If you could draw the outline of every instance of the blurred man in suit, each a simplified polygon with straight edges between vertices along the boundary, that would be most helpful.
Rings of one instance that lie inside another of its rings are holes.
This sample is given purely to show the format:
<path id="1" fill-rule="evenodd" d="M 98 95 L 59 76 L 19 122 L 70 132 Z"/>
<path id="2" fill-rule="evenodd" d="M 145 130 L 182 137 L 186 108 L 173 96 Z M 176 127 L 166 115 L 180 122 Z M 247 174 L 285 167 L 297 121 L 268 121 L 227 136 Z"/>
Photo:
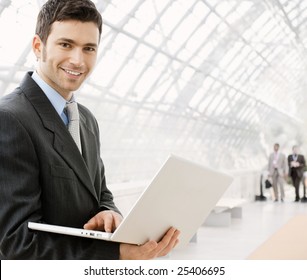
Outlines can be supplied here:
<path id="1" fill-rule="evenodd" d="M 269 177 L 272 181 L 272 185 L 274 193 L 275 202 L 277 202 L 279 198 L 279 194 L 278 187 L 279 185 L 280 194 L 280 198 L 283 203 L 285 195 L 284 190 L 284 179 L 287 173 L 287 167 L 286 156 L 278 150 L 280 146 L 277 142 L 275 145 L 274 143 L 274 149 L 273 153 L 270 154 L 268 163 L 268 167 Z"/>
<path id="2" fill-rule="evenodd" d="M 289 175 L 292 179 L 292 183 L 295 189 L 295 202 L 298 202 L 300 199 L 300 195 L 299 188 L 303 177 L 305 164 L 305 159 L 303 155 L 298 153 L 299 152 L 299 148 L 295 145 L 292 149 L 292 153 L 288 157 Z"/>

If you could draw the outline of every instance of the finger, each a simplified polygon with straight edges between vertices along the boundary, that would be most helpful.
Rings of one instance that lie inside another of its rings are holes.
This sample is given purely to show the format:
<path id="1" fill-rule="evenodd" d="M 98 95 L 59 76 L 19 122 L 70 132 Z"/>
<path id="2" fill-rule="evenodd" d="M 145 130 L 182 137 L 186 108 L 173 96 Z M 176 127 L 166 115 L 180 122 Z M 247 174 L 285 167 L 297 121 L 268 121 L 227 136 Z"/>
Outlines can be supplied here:
<path id="1" fill-rule="evenodd" d="M 97 230 L 99 227 L 98 220 L 96 216 L 92 218 L 84 225 L 84 229 L 93 230 Z"/>
<path id="2" fill-rule="evenodd" d="M 175 239 L 174 241 L 173 238 L 177 239 L 177 235 L 174 236 L 176 229 L 174 228 L 170 228 L 161 240 L 160 242 L 156 242 L 152 240 L 148 242 L 141 246 L 140 245 L 142 252 L 143 259 L 152 259 L 158 257 L 156 256 L 161 256 L 166 254 L 171 250 L 168 246 L 172 247 L 175 243 Z"/>
<path id="3" fill-rule="evenodd" d="M 140 254 L 139 259 L 148 259 L 146 260 L 152 259 L 156 257 L 159 251 L 157 248 L 158 248 L 158 243 L 152 240 L 145 243 L 145 244 L 139 247 L 141 251 L 140 250 Z"/>
<path id="4" fill-rule="evenodd" d="M 172 228 L 168 230 L 168 231 L 162 239 L 158 244 L 158 249 L 157 256 L 163 256 L 169 253 L 175 245 L 178 238 L 180 232 L 174 228 Z"/>
<path id="5" fill-rule="evenodd" d="M 123 218 L 120 214 L 116 213 L 115 212 L 114 219 L 114 223 L 115 227 L 114 230 L 118 227 L 121 222 Z"/>
<path id="6" fill-rule="evenodd" d="M 168 244 L 163 248 L 162 248 L 158 254 L 159 257 L 167 255 L 172 249 L 174 249 L 179 242 L 179 238 L 178 240 L 180 233 L 180 231 L 176 230 Z"/>
<path id="7" fill-rule="evenodd" d="M 84 226 L 85 229 L 98 230 L 105 230 L 105 213 L 101 212 L 100 212 L 88 221 Z"/>
<path id="8" fill-rule="evenodd" d="M 107 232 L 112 232 L 114 227 L 114 222 L 113 215 L 110 213 L 105 213 L 104 217 L 103 218 L 104 226 L 104 230 Z"/>
<path id="9" fill-rule="evenodd" d="M 163 237 L 159 242 L 159 244 L 158 242 L 159 248 L 163 249 L 163 248 L 167 246 L 172 238 L 176 231 L 176 229 L 172 227 L 166 232 L 166 233 Z"/>
<path id="10" fill-rule="evenodd" d="M 111 232 L 115 230 L 118 226 L 122 220 L 122 216 L 119 214 L 115 212 L 111 211 L 104 211 L 99 213 L 88 221 L 84 226 L 85 229 L 98 230 L 103 230 L 107 232 Z"/>

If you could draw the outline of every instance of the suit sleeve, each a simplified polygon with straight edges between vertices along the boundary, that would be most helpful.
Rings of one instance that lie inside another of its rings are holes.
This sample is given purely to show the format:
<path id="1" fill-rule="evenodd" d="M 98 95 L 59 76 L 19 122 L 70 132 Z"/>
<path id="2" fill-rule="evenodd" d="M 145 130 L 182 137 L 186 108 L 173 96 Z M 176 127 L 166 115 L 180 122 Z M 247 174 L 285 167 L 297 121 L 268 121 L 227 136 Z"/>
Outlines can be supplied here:
<path id="1" fill-rule="evenodd" d="M 291 163 L 291 158 L 290 154 L 287 158 L 289 168 L 292 166 L 290 165 Z"/>
<path id="2" fill-rule="evenodd" d="M 114 203 L 113 196 L 112 192 L 107 188 L 105 175 L 104 166 L 102 161 L 100 158 L 100 162 L 101 168 L 100 167 L 101 189 L 99 202 L 100 204 L 100 211 L 107 210 L 112 210 L 120 214 L 121 214 L 120 210 L 118 209 Z"/>
<path id="3" fill-rule="evenodd" d="M 291 160 L 292 162 L 291 156 L 290 154 L 287 158 L 288 164 L 288 174 L 291 178 L 292 173 Z"/>
<path id="4" fill-rule="evenodd" d="M 95 136 L 98 154 L 99 158 L 98 159 L 98 171 L 96 175 L 95 181 L 95 185 L 99 185 L 100 186 L 99 203 L 100 207 L 99 211 L 108 210 L 112 210 L 120 214 L 121 214 L 120 210 L 118 209 L 114 203 L 113 196 L 112 192 L 108 189 L 106 181 L 105 170 L 105 168 L 102 160 L 100 156 L 101 152 L 100 148 L 99 131 L 99 127 L 97 121 L 93 115 L 87 109 L 87 119 L 91 119 L 92 127 L 93 132 Z M 87 108 L 82 107 L 85 109 Z"/>
<path id="5" fill-rule="evenodd" d="M 42 213 L 41 193 L 42 189 L 40 185 L 39 161 L 36 153 L 36 149 L 30 136 L 27 131 L 18 119 L 10 113 L 0 110 L 0 203 L 1 207 L 0 216 L 0 259 L 118 259 L 119 253 L 119 244 L 115 243 L 62 235 L 29 230 L 27 225 L 29 221 L 36 221 L 43 220 Z"/>
<path id="6" fill-rule="evenodd" d="M 302 168 L 304 168 L 306 164 L 305 159 L 305 158 L 302 154 L 302 159 L 301 164 Z"/>

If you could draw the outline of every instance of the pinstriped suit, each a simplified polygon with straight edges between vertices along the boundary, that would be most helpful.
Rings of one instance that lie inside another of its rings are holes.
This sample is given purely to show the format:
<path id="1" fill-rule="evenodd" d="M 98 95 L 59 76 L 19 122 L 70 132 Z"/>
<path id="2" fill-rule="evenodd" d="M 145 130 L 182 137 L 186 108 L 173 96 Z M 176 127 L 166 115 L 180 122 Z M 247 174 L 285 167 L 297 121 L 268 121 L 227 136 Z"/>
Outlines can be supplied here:
<path id="1" fill-rule="evenodd" d="M 92 217 L 101 210 L 108 209 L 118 211 L 113 202 L 113 196 L 106 186 L 103 163 L 100 158 L 98 125 L 92 114 L 83 106 L 79 104 L 80 118 L 80 125 L 83 155 L 82 157 L 77 147 L 63 122 L 45 95 L 31 77 L 31 73 L 27 73 L 20 86 L 13 93 L 3 97 L 0 101 L 0 259 L 115 259 L 119 258 L 119 244 L 89 239 L 32 231 L 27 228 L 27 221 L 41 221 L 47 223 L 77 227 L 81 227 Z"/>

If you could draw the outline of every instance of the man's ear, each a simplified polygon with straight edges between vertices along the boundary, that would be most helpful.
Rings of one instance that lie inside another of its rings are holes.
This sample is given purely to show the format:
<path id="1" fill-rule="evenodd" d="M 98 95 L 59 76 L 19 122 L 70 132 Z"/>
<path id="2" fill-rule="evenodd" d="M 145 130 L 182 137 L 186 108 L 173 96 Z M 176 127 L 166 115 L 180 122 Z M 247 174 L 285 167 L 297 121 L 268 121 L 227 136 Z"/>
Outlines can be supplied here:
<path id="1" fill-rule="evenodd" d="M 37 35 L 35 35 L 32 42 L 32 49 L 38 61 L 39 59 L 40 61 L 40 59 L 42 55 L 43 43 L 39 36 Z"/>

